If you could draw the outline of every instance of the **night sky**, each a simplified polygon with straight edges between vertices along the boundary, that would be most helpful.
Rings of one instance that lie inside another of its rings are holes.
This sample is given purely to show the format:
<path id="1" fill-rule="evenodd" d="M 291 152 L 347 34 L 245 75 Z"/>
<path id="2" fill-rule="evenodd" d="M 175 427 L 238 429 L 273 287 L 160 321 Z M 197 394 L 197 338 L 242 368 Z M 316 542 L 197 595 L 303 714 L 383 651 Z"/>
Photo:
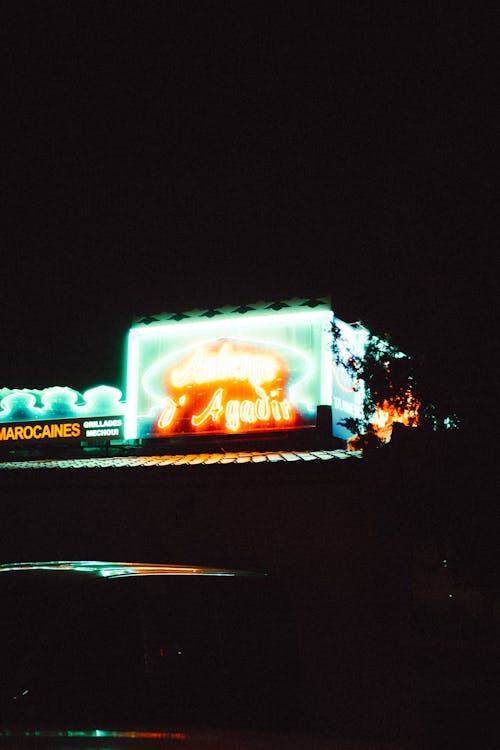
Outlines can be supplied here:
<path id="1" fill-rule="evenodd" d="M 59 384 L 83 390 L 100 382 L 122 386 L 125 333 L 137 314 L 330 293 L 336 313 L 346 321 L 361 320 L 378 331 L 387 331 L 402 349 L 436 363 L 436 392 L 453 392 L 470 419 L 482 405 L 487 389 L 495 278 L 486 260 L 491 239 L 487 216 L 492 207 L 488 178 L 492 161 L 484 126 L 488 120 L 487 61 L 477 17 L 461 6 L 447 13 L 438 6 L 408 17 L 406 7 L 384 17 L 375 4 L 356 3 L 326 10 L 287 3 L 121 3 L 103 2 L 9 3 L 2 13 L 3 89 L 0 312 L 1 328 L 1 387 L 43 387 Z"/>

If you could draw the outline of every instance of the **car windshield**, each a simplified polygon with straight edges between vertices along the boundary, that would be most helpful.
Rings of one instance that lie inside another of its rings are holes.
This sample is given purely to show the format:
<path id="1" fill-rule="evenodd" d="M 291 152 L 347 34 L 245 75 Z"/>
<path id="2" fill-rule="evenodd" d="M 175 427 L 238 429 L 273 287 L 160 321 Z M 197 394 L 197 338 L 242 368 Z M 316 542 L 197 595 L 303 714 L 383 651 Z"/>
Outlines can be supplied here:
<path id="1" fill-rule="evenodd" d="M 0 575 L 1 618 L 0 625 L 1 684 L 0 689 L 0 723 L 3 728 L 49 726 L 146 726 L 171 725 L 249 727 L 276 727 L 299 715 L 300 685 L 295 645 L 285 598 L 265 577 L 147 576 L 121 578 L 100 578 L 79 573 L 24 571 Z"/>

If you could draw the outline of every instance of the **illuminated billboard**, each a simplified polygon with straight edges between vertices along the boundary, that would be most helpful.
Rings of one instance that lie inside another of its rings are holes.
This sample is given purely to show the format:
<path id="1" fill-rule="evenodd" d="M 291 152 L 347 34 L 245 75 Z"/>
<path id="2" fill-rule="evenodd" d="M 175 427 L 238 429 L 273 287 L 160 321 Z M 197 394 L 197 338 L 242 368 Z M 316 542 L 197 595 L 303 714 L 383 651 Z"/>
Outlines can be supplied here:
<path id="1" fill-rule="evenodd" d="M 127 370 L 127 405 L 125 421 L 125 439 L 170 437 L 176 435 L 258 433 L 315 426 L 318 404 L 331 404 L 332 396 L 331 344 L 333 315 L 328 305 L 313 310 L 288 304 L 278 309 L 247 308 L 216 313 L 209 320 L 198 315 L 143 322 L 129 331 Z"/>
<path id="2" fill-rule="evenodd" d="M 122 396 L 121 391 L 116 388 L 103 385 L 87 390 L 83 395 L 71 388 L 59 386 L 42 389 L 0 389 L 0 444 L 21 443 L 32 445 L 50 441 L 76 442 L 85 441 L 119 440 L 123 438 L 124 412 L 125 406 L 121 400 Z"/>

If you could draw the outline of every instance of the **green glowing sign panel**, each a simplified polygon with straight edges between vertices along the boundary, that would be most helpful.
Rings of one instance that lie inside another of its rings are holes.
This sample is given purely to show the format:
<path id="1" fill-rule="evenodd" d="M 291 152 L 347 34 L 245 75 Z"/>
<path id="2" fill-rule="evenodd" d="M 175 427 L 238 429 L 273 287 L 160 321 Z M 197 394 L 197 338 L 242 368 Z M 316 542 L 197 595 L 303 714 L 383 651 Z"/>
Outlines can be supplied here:
<path id="1" fill-rule="evenodd" d="M 315 425 L 317 405 L 331 403 L 332 394 L 331 349 L 332 312 L 328 309 L 308 310 L 289 307 L 278 310 L 255 310 L 243 314 L 221 314 L 209 320 L 163 321 L 131 328 L 128 341 L 126 438 L 167 437 L 178 434 L 229 434 L 287 430 Z"/>

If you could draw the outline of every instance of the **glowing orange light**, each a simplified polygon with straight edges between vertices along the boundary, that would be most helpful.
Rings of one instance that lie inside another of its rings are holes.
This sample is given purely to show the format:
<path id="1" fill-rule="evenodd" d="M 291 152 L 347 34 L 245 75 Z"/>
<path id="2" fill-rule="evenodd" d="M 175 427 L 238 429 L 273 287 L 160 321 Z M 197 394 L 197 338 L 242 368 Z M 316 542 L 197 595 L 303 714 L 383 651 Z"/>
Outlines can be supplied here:
<path id="1" fill-rule="evenodd" d="M 222 403 L 223 393 L 223 388 L 218 388 L 213 395 L 206 407 L 201 414 L 192 416 L 191 423 L 195 428 L 201 426 L 211 418 L 211 422 L 218 423 L 221 415 L 224 410 Z"/>
<path id="2" fill-rule="evenodd" d="M 215 349 L 211 347 L 201 347 L 185 361 L 171 371 L 170 376 L 170 382 L 174 387 L 179 388 L 189 385 L 231 380 L 247 381 L 256 387 L 276 379 L 280 368 L 280 363 L 276 355 L 258 350 L 240 346 L 236 347 L 232 342 L 225 341 Z"/>
<path id="3" fill-rule="evenodd" d="M 158 427 L 161 429 L 168 427 L 172 422 L 175 416 L 177 405 L 170 397 L 167 397 L 165 406 L 158 420 Z"/>
<path id="4" fill-rule="evenodd" d="M 166 396 L 163 409 L 157 421 L 157 426 L 160 431 L 216 430 L 226 432 L 238 432 L 256 429 L 270 429 L 293 423 L 297 415 L 285 394 L 288 371 L 286 364 L 280 356 L 271 351 L 233 341 L 221 340 L 214 344 L 202 346 L 167 371 L 164 377 Z"/>
<path id="5" fill-rule="evenodd" d="M 392 425 L 397 422 L 410 427 L 417 427 L 419 423 L 419 412 L 420 404 L 409 391 L 406 395 L 407 399 L 404 408 L 399 408 L 385 400 L 377 407 L 372 419 L 372 424 L 381 438 L 388 434 L 388 440 L 392 431 Z"/>

